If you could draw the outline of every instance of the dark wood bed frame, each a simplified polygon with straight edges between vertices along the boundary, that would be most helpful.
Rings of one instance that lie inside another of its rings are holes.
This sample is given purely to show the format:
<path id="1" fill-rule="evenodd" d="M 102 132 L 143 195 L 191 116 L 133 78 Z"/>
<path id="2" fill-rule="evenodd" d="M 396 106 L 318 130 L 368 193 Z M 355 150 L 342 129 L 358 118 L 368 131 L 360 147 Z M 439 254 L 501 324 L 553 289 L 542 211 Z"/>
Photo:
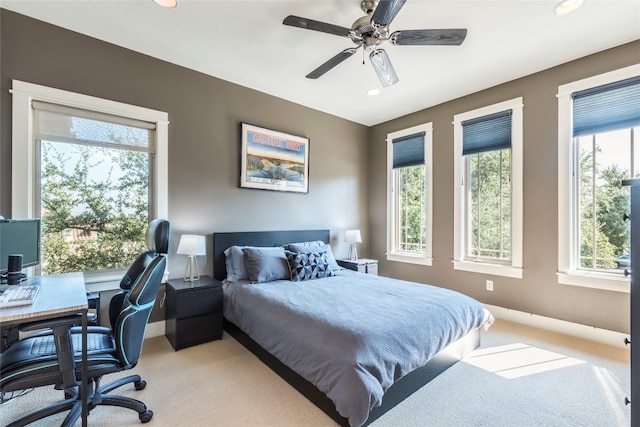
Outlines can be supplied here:
<path id="1" fill-rule="evenodd" d="M 440 351 L 424 366 L 403 377 L 387 390 L 384 396 L 382 405 L 371 410 L 365 425 L 368 425 L 467 355 L 480 345 L 480 331 L 476 330 Z M 224 250 L 233 245 L 245 246 L 280 246 L 286 243 L 320 240 L 330 243 L 330 230 L 301 230 L 293 231 L 237 232 L 213 233 L 214 275 L 216 279 L 223 280 L 226 276 L 225 258 Z M 349 426 L 348 419 L 344 418 L 336 411 L 334 403 L 322 392 L 311 383 L 281 362 L 230 321 L 224 318 L 224 329 L 239 342 L 253 353 L 269 367 L 341 426 Z"/>

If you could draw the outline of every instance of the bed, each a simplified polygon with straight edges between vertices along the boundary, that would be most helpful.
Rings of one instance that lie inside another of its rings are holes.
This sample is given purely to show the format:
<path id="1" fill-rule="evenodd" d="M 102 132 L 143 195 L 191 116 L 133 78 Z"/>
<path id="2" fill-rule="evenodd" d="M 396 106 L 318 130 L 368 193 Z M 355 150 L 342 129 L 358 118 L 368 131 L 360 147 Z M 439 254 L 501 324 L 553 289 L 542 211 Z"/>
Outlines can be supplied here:
<path id="1" fill-rule="evenodd" d="M 489 326 L 493 319 L 479 302 L 456 292 L 431 286 L 364 274 L 337 268 L 329 247 L 329 230 L 214 233 L 214 277 L 223 281 L 225 330 L 326 413 L 341 425 L 356 427 L 369 424 L 480 345 L 480 328 Z M 301 258 L 315 269 L 312 275 L 308 269 L 295 270 Z M 284 277 L 285 271 L 278 271 L 283 263 L 294 276 Z M 236 269 L 243 259 L 248 273 Z"/>

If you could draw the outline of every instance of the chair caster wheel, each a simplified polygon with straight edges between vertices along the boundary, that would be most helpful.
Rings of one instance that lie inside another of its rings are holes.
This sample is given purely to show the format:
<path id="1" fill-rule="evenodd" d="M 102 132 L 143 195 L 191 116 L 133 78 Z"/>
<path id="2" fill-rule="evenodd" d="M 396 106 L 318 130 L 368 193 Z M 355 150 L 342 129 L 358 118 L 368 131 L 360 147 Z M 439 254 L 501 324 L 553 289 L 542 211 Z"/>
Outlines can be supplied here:
<path id="1" fill-rule="evenodd" d="M 139 391 L 139 390 L 143 390 L 146 386 L 146 381 L 142 380 L 134 383 L 135 389 Z"/>
<path id="2" fill-rule="evenodd" d="M 146 411 L 138 415 L 141 422 L 142 423 L 148 423 L 151 419 L 153 415 L 153 412 L 150 410 L 146 410 Z"/>

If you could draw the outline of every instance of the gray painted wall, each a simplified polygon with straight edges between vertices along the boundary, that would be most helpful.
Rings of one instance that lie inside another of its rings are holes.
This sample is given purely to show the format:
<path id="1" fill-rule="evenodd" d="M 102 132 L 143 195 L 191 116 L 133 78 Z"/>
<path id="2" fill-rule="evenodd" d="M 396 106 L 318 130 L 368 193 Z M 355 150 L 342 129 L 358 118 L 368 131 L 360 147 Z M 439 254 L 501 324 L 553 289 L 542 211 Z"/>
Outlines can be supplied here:
<path id="1" fill-rule="evenodd" d="M 11 101 L 9 91 L 11 78 L 169 112 L 169 215 L 174 232 L 169 267 L 171 277 L 181 277 L 186 261 L 175 253 L 180 234 L 219 231 L 330 227 L 335 255 L 346 256 L 348 247 L 342 242 L 344 230 L 359 227 L 365 241 L 359 248 L 360 256 L 380 259 L 381 274 L 455 289 L 490 304 L 622 332 L 629 332 L 629 294 L 558 285 L 556 277 L 557 263 L 557 104 L 555 96 L 558 85 L 640 62 L 640 41 L 615 48 L 379 125 L 369 128 L 69 31 L 0 8 L 0 214 L 10 217 L 11 159 Z M 453 115 L 519 96 L 524 97 L 524 278 L 520 280 L 454 271 L 451 262 L 453 250 Z M 386 133 L 430 121 L 434 123 L 434 266 L 424 267 L 385 261 L 386 235 Z M 311 138 L 310 189 L 309 195 L 287 194 L 238 188 L 239 167 L 239 123 L 243 121 Z M 486 278 L 494 280 L 494 292 L 483 290 Z M 212 273 L 211 254 L 202 270 Z M 153 318 L 163 318 L 160 311 Z"/>
<path id="2" fill-rule="evenodd" d="M 558 284 L 556 276 L 558 252 L 557 201 L 557 90 L 559 85 L 627 66 L 640 63 L 640 41 L 636 41 L 458 99 L 373 127 L 371 139 L 371 167 L 369 175 L 369 229 L 375 232 L 370 241 L 371 256 L 380 260 L 379 270 L 384 275 L 451 288 L 469 295 L 485 303 L 611 330 L 629 333 L 629 294 L 576 287 Z M 453 270 L 452 261 L 453 254 L 453 116 L 457 114 L 521 96 L 524 102 L 524 279 L 514 279 Z M 386 177 L 382 172 L 386 167 L 386 137 L 387 133 L 427 122 L 433 122 L 434 131 L 433 140 L 434 172 L 433 266 L 427 267 L 385 261 L 386 237 L 384 232 L 386 224 Z M 485 291 L 485 282 L 488 278 L 494 281 L 494 292 Z"/>
<path id="3" fill-rule="evenodd" d="M 246 88 L 5 10 L 0 8 L 0 215 L 11 218 L 11 80 L 14 79 L 169 112 L 169 217 L 172 227 L 172 239 L 168 265 L 170 277 L 182 277 L 187 257 L 175 255 L 180 234 L 208 234 L 209 251 L 205 265 L 199 256 L 201 274 L 213 274 L 211 233 L 221 231 L 327 228 L 331 230 L 332 246 L 337 257 L 347 257 L 348 247 L 344 242 L 344 229 L 359 228 L 368 236 L 366 208 L 367 180 L 367 144 L 369 131 L 367 127 Z M 308 194 L 284 193 L 239 188 L 240 121 L 310 138 L 310 182 Z M 164 319 L 164 311 L 157 307 L 152 316 L 152 321 Z M 360 246 L 363 256 L 368 255 L 365 244 Z"/>

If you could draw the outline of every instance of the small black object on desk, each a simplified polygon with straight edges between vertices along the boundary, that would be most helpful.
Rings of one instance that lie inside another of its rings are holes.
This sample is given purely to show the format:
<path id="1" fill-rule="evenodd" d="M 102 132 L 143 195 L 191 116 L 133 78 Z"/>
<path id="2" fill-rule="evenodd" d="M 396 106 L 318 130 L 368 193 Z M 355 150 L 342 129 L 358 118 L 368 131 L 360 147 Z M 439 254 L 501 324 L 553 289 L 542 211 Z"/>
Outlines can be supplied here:
<path id="1" fill-rule="evenodd" d="M 6 277 L 8 285 L 15 285 L 19 283 L 23 278 L 27 278 L 25 274 L 21 272 L 22 268 L 22 262 L 23 254 L 9 254 L 8 257 L 8 268 Z"/>

